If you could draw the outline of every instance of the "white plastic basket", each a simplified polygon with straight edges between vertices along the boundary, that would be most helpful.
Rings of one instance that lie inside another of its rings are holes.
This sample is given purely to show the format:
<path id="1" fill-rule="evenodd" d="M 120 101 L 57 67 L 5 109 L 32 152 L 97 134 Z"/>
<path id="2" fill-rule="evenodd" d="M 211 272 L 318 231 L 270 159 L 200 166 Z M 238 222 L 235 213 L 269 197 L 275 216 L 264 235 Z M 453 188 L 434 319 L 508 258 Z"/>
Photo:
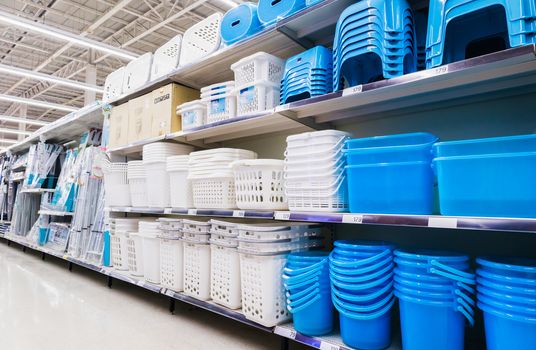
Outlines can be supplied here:
<path id="1" fill-rule="evenodd" d="M 321 228 L 322 226 L 314 224 L 290 223 L 281 224 L 273 223 L 265 223 L 263 224 L 241 224 L 237 226 L 239 240 L 247 241 L 270 242 L 308 237 L 315 237 L 321 235 Z"/>
<path id="2" fill-rule="evenodd" d="M 246 115 L 265 111 L 274 108 L 279 105 L 280 92 L 279 85 L 273 83 L 261 81 L 257 81 L 250 85 L 245 85 L 242 87 L 237 87 L 236 91 L 237 97 L 237 116 Z"/>
<path id="3" fill-rule="evenodd" d="M 178 292 L 183 290 L 183 242 L 180 240 L 176 240 L 160 239 L 160 267 L 161 285 L 167 288 Z"/>
<path id="4" fill-rule="evenodd" d="M 168 169 L 169 180 L 170 186 L 170 203 L 171 207 L 176 208 L 189 208 L 193 206 L 193 196 L 192 185 L 190 180 L 188 180 L 188 168 L 181 170 L 172 170 L 174 171 Z"/>
<path id="5" fill-rule="evenodd" d="M 288 205 L 290 210 L 301 211 L 328 212 L 343 212 L 348 211 L 348 199 L 346 182 L 342 181 L 339 185 L 331 194 L 332 195 L 305 196 L 305 194 L 311 194 L 311 189 L 309 192 L 303 191 L 303 195 L 291 195 L 287 194 Z"/>
<path id="6" fill-rule="evenodd" d="M 183 238 L 182 236 L 183 241 L 187 242 L 196 243 L 209 243 L 210 235 L 208 234 L 200 234 L 188 232 L 183 232 Z"/>
<path id="7" fill-rule="evenodd" d="M 153 56 L 152 52 L 147 52 L 127 64 L 126 69 L 124 74 L 123 85 L 123 93 L 127 93 L 142 86 L 147 83 L 150 79 Z"/>
<path id="8" fill-rule="evenodd" d="M 128 251 L 127 244 L 128 238 L 126 234 L 119 233 L 115 232 L 110 232 L 110 249 L 112 266 L 117 270 L 128 270 Z"/>
<path id="9" fill-rule="evenodd" d="M 237 237 L 239 233 L 238 232 L 238 225 L 237 223 L 219 220 L 212 219 L 208 222 L 211 224 L 210 233 L 212 234 L 216 234 L 228 237 Z"/>
<path id="10" fill-rule="evenodd" d="M 278 210 L 284 210 L 288 208 L 283 186 L 283 160 L 261 159 L 255 160 L 241 160 L 233 163 L 234 176 L 236 196 L 236 203 L 239 209 Z"/>
<path id="11" fill-rule="evenodd" d="M 328 143 L 335 144 L 339 142 L 341 138 L 349 138 L 353 136 L 351 134 L 343 131 L 335 130 L 323 130 L 319 131 L 309 132 L 293 135 L 288 136 L 286 140 L 287 144 L 287 147 L 306 146 L 317 144 L 324 144 Z"/>
<path id="12" fill-rule="evenodd" d="M 184 254 L 183 258 L 184 291 L 185 294 L 200 300 L 210 300 L 210 266 L 211 268 L 210 260 L 211 256 L 210 251 L 210 245 L 206 244 L 198 244 L 186 242 L 183 242 Z"/>
<path id="13" fill-rule="evenodd" d="M 245 252 L 258 255 L 271 255 L 281 253 L 288 253 L 294 251 L 300 251 L 312 248 L 325 246 L 323 240 L 317 239 L 301 238 L 303 239 L 281 241 L 268 243 L 266 242 L 242 241 L 239 240 L 238 247 L 239 252 Z"/>
<path id="14" fill-rule="evenodd" d="M 145 280 L 152 283 L 159 284 L 160 282 L 160 239 L 156 236 L 143 233 L 142 234 L 140 229 L 140 233 L 143 237 L 143 258 L 144 274 Z"/>
<path id="15" fill-rule="evenodd" d="M 200 209 L 236 209 L 236 203 L 234 177 L 232 176 L 219 176 L 218 174 L 214 174 L 214 176 L 208 177 L 195 177 L 189 176 L 189 178 L 192 182 L 193 196 L 194 207 Z"/>
<path id="16" fill-rule="evenodd" d="M 246 159 L 256 159 L 257 155 L 255 152 L 247 150 L 231 148 L 218 148 L 216 149 L 212 149 L 194 152 L 190 153 L 189 158 L 189 164 L 194 165 L 202 161 L 211 162 L 216 158 L 225 157 L 233 158 L 233 160 Z"/>
<path id="17" fill-rule="evenodd" d="M 130 191 L 131 203 L 133 207 L 147 207 L 147 193 L 146 178 L 135 178 L 129 180 L 129 187 Z"/>
<path id="18" fill-rule="evenodd" d="M 155 51 L 152 64 L 151 75 L 151 81 L 164 76 L 169 73 L 178 67 L 179 63 L 182 39 L 182 35 L 178 34 Z"/>
<path id="19" fill-rule="evenodd" d="M 135 276 L 144 276 L 144 259 L 143 242 L 143 238 L 139 234 L 135 233 L 131 233 L 127 239 L 128 261 L 128 269 L 130 273 Z"/>
<path id="20" fill-rule="evenodd" d="M 232 309 L 237 309 L 241 307 L 240 257 L 236 248 L 230 248 L 218 245 L 211 244 L 211 297 L 214 302 Z"/>
<path id="21" fill-rule="evenodd" d="M 236 84 L 239 86 L 249 85 L 253 82 L 262 80 L 280 85 L 284 71 L 285 62 L 286 61 L 275 56 L 263 52 L 259 52 L 250 56 L 246 57 L 231 65 L 231 69 L 233 70 Z"/>
<path id="22" fill-rule="evenodd" d="M 105 81 L 103 97 L 103 102 L 108 102 L 120 96 L 123 92 L 123 84 L 124 76 L 126 68 L 125 67 L 121 67 L 114 71 L 107 76 Z"/>
<path id="23" fill-rule="evenodd" d="M 220 24 L 223 16 L 219 13 L 214 13 L 214 14 L 197 23 L 191 27 L 184 33 L 180 58 L 179 65 L 182 66 L 198 61 L 219 49 L 221 43 L 220 32 Z"/>
<path id="24" fill-rule="evenodd" d="M 170 206 L 170 182 L 166 167 L 166 162 L 156 162 L 154 163 L 145 164 L 145 167 L 148 181 L 146 181 L 147 195 L 147 203 L 149 207 L 164 208 Z"/>
<path id="25" fill-rule="evenodd" d="M 229 92 L 229 93 L 202 99 L 202 101 L 206 103 L 207 112 L 206 123 L 209 124 L 233 118 L 236 116 L 237 103 L 236 94 L 235 92 Z"/>
<path id="26" fill-rule="evenodd" d="M 110 163 L 103 168 L 104 172 L 105 199 L 107 206 L 131 206 L 130 190 L 128 182 L 127 169 L 127 163 Z"/>
<path id="27" fill-rule="evenodd" d="M 240 253 L 241 286 L 242 292 L 242 311 L 247 318 L 260 324 L 267 327 L 272 327 L 278 324 L 288 321 L 291 317 L 287 309 L 286 304 L 285 290 L 283 284 L 281 276 L 286 260 L 286 254 L 265 256 Z"/>
<path id="28" fill-rule="evenodd" d="M 209 234 L 210 227 L 210 223 L 208 221 L 204 221 L 187 219 L 183 219 L 183 229 L 182 227 L 183 232 L 187 233 L 200 234 Z"/>
<path id="29" fill-rule="evenodd" d="M 192 129 L 198 127 L 200 127 L 206 124 L 206 120 L 207 104 L 201 100 L 197 100 L 185 103 L 177 107 L 177 114 L 181 115 L 182 130 L 184 131 Z"/>

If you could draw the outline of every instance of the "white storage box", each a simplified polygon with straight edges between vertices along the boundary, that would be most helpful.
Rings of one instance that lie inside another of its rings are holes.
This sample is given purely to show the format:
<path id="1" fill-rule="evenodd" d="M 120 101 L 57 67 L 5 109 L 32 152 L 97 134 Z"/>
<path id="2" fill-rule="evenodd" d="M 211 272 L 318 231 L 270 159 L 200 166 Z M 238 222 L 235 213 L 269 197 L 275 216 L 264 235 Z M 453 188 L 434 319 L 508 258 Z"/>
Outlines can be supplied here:
<path id="1" fill-rule="evenodd" d="M 152 52 L 148 52 L 131 61 L 127 64 L 126 69 L 124 74 L 123 87 L 123 93 L 127 93 L 131 91 L 141 87 L 145 84 L 149 82 L 150 78 L 153 56 Z"/>
<path id="2" fill-rule="evenodd" d="M 275 84 L 279 86 L 283 76 L 285 63 L 286 61 L 275 56 L 263 52 L 259 52 L 250 56 L 246 57 L 231 65 L 231 69 L 233 70 L 235 78 L 235 82 L 238 86 L 251 85 L 256 81 L 264 81 Z"/>
<path id="3" fill-rule="evenodd" d="M 210 249 L 210 245 L 206 244 L 198 244 L 186 242 L 183 242 L 184 252 L 184 260 L 183 264 L 184 270 L 184 293 L 197 299 L 202 300 L 210 300 L 210 267 L 211 269 L 210 260 L 211 256 Z"/>
<path id="4" fill-rule="evenodd" d="M 183 253 L 184 255 L 183 241 L 176 239 L 160 239 L 160 275 L 161 285 L 166 288 L 179 292 L 183 290 Z"/>
<path id="5" fill-rule="evenodd" d="M 178 34 L 155 51 L 152 64 L 151 75 L 151 81 L 155 80 L 166 75 L 171 72 L 178 67 L 179 63 L 182 39 L 182 35 Z"/>
<path id="6" fill-rule="evenodd" d="M 240 258 L 237 249 L 213 244 L 211 244 L 211 297 L 214 302 L 232 309 L 237 309 L 241 307 L 241 288 L 240 265 Z"/>
<path id="7" fill-rule="evenodd" d="M 250 85 L 237 86 L 236 90 L 237 100 L 237 116 L 249 115 L 265 111 L 274 108 L 279 105 L 280 91 L 279 85 L 277 84 L 261 81 L 257 81 Z"/>
<path id="8" fill-rule="evenodd" d="M 206 123 L 207 104 L 201 100 L 195 100 L 190 102 L 185 103 L 177 107 L 177 114 L 181 115 L 182 130 L 185 131 L 205 125 Z"/>

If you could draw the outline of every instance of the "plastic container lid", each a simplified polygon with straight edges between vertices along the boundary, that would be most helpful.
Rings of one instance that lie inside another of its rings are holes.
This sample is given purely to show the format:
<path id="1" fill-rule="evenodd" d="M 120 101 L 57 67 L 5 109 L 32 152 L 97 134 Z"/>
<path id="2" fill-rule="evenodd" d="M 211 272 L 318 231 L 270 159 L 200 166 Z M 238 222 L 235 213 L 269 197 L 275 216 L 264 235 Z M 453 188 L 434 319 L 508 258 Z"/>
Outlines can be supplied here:
<path id="1" fill-rule="evenodd" d="M 352 137 L 352 134 L 350 133 L 337 130 L 323 130 L 321 131 L 308 132 L 295 135 L 291 135 L 287 137 L 286 142 L 289 143 L 295 141 L 309 140 L 313 140 L 316 138 L 324 136 L 347 137 Z"/>
<path id="2" fill-rule="evenodd" d="M 536 151 L 536 134 L 525 135 L 477 139 L 452 141 L 436 143 L 433 148 L 434 155 L 437 157 L 446 157 L 472 155 L 480 155 L 525 152 L 532 152 Z"/>

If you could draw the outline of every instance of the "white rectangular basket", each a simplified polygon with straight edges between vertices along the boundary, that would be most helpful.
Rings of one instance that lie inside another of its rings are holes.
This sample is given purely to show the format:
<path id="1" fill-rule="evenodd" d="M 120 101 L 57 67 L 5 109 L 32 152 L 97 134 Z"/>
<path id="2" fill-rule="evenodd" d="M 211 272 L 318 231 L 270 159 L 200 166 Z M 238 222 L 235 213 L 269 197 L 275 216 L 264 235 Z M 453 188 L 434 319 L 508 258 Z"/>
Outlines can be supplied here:
<path id="1" fill-rule="evenodd" d="M 103 102 L 108 102 L 120 96 L 123 92 L 123 84 L 124 76 L 126 68 L 125 67 L 121 67 L 114 71 L 107 76 L 105 81 L 103 97 Z"/>
<path id="2" fill-rule="evenodd" d="M 222 13 L 214 13 L 214 14 L 197 23 L 188 29 L 184 33 L 180 58 L 179 65 L 183 66 L 200 60 L 219 49 L 221 43 L 220 30 L 220 25 L 222 18 Z"/>
<path id="3" fill-rule="evenodd" d="M 150 79 L 153 56 L 152 52 L 148 52 L 140 56 L 127 64 L 124 76 L 123 85 L 123 93 L 127 93 L 142 86 L 147 83 Z"/>
<path id="4" fill-rule="evenodd" d="M 206 244 L 198 244 L 186 242 L 183 242 L 184 253 L 183 258 L 184 293 L 199 300 L 210 300 L 210 270 L 211 266 L 210 259 L 211 261 L 210 245 Z"/>
<path id="5" fill-rule="evenodd" d="M 246 115 L 265 111 L 274 108 L 279 105 L 280 92 L 279 85 L 267 82 L 257 81 L 250 85 L 248 84 L 237 88 L 236 92 L 237 94 L 237 116 Z"/>
<path id="6" fill-rule="evenodd" d="M 259 52 L 250 56 L 246 57 L 231 65 L 231 69 L 233 70 L 235 78 L 235 82 L 237 86 L 241 86 L 251 84 L 256 81 L 263 81 L 276 84 L 279 86 L 284 72 L 285 60 L 279 58 L 275 56 L 262 52 Z"/>
<path id="7" fill-rule="evenodd" d="M 218 177 L 217 174 L 213 177 L 190 177 L 192 183 L 193 199 L 194 207 L 200 209 L 236 209 L 236 203 L 234 177 L 229 176 L 225 177 Z"/>
<path id="8" fill-rule="evenodd" d="M 207 113 L 206 120 L 207 124 L 209 124 L 229 119 L 236 117 L 237 100 L 235 92 L 230 92 L 225 94 L 215 96 L 201 99 L 206 103 L 207 109 Z"/>
<path id="9" fill-rule="evenodd" d="M 182 39 L 182 35 L 178 34 L 170 40 L 156 50 L 154 54 L 153 59 L 151 71 L 151 81 L 162 77 L 171 72 L 178 67 L 179 63 Z"/>
<path id="10" fill-rule="evenodd" d="M 232 309 L 237 309 L 241 307 L 241 291 L 240 268 L 240 260 L 238 252 L 236 248 L 232 248 L 211 244 L 211 297 L 214 302 Z"/>
<path id="11" fill-rule="evenodd" d="M 110 246 L 111 258 L 112 266 L 117 270 L 128 270 L 128 252 L 127 245 L 128 237 L 124 234 L 111 232 L 110 237 Z"/>
<path id="12" fill-rule="evenodd" d="M 128 259 L 128 269 L 130 273 L 135 276 L 144 276 L 143 261 L 143 238 L 137 234 L 130 234 L 130 235 L 127 241 Z"/>
<path id="13" fill-rule="evenodd" d="M 179 292 L 183 290 L 183 242 L 180 240 L 174 239 L 176 240 L 161 239 L 160 244 L 160 263 L 161 285 L 169 289 Z"/>

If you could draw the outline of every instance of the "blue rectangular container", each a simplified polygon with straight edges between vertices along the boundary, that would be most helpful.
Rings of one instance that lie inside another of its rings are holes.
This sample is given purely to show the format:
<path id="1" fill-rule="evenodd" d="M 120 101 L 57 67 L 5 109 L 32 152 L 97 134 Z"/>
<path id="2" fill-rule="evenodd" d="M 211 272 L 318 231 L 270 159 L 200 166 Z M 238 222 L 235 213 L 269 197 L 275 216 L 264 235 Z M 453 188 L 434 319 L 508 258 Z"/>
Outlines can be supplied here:
<path id="1" fill-rule="evenodd" d="M 387 163 L 356 165 L 350 165 L 346 166 L 348 180 L 349 212 L 358 213 L 406 214 L 421 214 L 425 215 L 432 214 L 434 205 L 434 177 L 430 163 L 425 161 L 417 162 Z"/>
<path id="2" fill-rule="evenodd" d="M 477 139 L 452 141 L 436 143 L 433 148 L 434 157 L 445 157 L 460 156 L 479 155 L 522 152 L 536 152 L 536 134 L 525 135 Z"/>

